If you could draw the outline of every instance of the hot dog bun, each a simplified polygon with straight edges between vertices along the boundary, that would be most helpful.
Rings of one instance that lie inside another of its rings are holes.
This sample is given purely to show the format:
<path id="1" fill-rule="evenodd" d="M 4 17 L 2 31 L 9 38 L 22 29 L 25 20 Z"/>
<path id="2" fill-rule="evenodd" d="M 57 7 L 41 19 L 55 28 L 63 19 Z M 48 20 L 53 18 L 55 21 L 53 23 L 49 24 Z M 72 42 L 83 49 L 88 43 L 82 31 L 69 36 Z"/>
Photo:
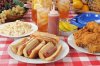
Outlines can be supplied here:
<path id="1" fill-rule="evenodd" d="M 45 41 L 43 41 L 35 48 L 34 48 L 29 56 L 29 58 L 35 58 L 38 54 L 39 50 L 46 44 Z"/>
<path id="2" fill-rule="evenodd" d="M 29 50 L 31 54 L 31 52 L 35 47 L 39 45 L 39 41 L 36 39 L 32 39 L 26 46 L 23 50 L 23 52 L 24 56 L 28 58 L 29 56 L 28 52 Z"/>
<path id="3" fill-rule="evenodd" d="M 11 45 L 10 46 L 13 52 L 16 54 L 18 50 L 18 47 L 26 42 L 28 39 L 29 38 L 22 38 L 18 43 Z M 23 42 L 24 42 L 24 43 L 23 43 Z"/>
<path id="4" fill-rule="evenodd" d="M 48 48 L 52 48 L 51 51 L 53 48 L 54 47 L 55 47 L 53 43 L 52 42 L 48 42 L 47 44 L 40 49 L 39 53 L 39 57 L 44 60 L 51 61 L 53 60 L 58 56 L 62 49 L 62 46 L 60 44 L 56 45 L 57 49 L 53 54 L 48 57 L 46 57 L 45 58 L 44 53 L 51 50 L 48 50 Z"/>
<path id="5" fill-rule="evenodd" d="M 53 44 L 58 44 L 59 40 L 59 37 L 53 34 L 42 32 L 36 32 L 31 35 L 30 36 L 30 37 L 34 37 L 40 40 L 44 40 L 48 42 L 53 42 Z"/>
<path id="6" fill-rule="evenodd" d="M 62 45 L 60 43 L 57 47 L 57 48 L 56 52 L 49 57 L 44 60 L 50 61 L 54 60 L 59 54 L 60 53 L 62 49 Z"/>
<path id="7" fill-rule="evenodd" d="M 25 44 L 21 44 L 18 48 L 17 55 L 21 55 L 20 56 L 23 54 L 23 50 L 30 41 L 34 39 L 35 38 L 31 38 L 29 41 L 29 38 L 26 42 L 22 42 Z"/>

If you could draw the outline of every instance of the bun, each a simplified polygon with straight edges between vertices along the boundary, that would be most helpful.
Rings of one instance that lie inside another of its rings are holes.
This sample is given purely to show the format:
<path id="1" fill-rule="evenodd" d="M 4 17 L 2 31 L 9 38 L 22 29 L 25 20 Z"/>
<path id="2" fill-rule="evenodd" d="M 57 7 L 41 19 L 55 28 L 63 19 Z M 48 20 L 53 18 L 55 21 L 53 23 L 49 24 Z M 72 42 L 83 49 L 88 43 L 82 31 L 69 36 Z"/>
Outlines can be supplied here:
<path id="1" fill-rule="evenodd" d="M 43 40 L 45 40 L 47 42 L 53 42 L 54 44 L 58 44 L 59 40 L 59 37 L 53 34 L 41 32 L 36 32 L 31 35 L 30 36 L 30 37 L 34 37 L 42 41 Z"/>
<path id="2" fill-rule="evenodd" d="M 34 48 L 29 56 L 29 58 L 35 58 L 38 54 L 39 50 L 46 44 L 45 41 L 43 41 L 35 48 Z"/>
<path id="3" fill-rule="evenodd" d="M 62 49 L 62 47 L 59 43 L 57 46 L 53 46 L 55 45 L 51 42 L 48 43 L 40 49 L 39 53 L 39 57 L 44 60 L 51 61 L 53 60 L 58 56 Z M 52 51 L 53 48 L 56 47 L 56 51 L 54 53 L 53 51 L 53 55 L 52 53 L 49 57 L 45 57 L 44 54 L 45 53 L 49 51 L 50 51 L 50 49 L 47 48 L 51 48 Z"/>
<path id="4" fill-rule="evenodd" d="M 23 44 L 24 45 L 25 42 L 28 41 L 28 38 L 22 38 L 19 42 L 10 46 L 12 50 L 15 54 L 17 54 L 19 46 L 21 46 Z M 19 55 L 20 55 L 20 54 L 19 53 Z M 23 43 L 23 42 L 24 42 L 24 43 Z"/>
<path id="5" fill-rule="evenodd" d="M 38 45 L 39 45 L 39 41 L 36 39 L 32 39 L 26 46 L 23 50 L 23 53 L 25 57 L 29 57 L 29 55 L 33 49 Z M 28 53 L 29 51 L 30 53 Z"/>

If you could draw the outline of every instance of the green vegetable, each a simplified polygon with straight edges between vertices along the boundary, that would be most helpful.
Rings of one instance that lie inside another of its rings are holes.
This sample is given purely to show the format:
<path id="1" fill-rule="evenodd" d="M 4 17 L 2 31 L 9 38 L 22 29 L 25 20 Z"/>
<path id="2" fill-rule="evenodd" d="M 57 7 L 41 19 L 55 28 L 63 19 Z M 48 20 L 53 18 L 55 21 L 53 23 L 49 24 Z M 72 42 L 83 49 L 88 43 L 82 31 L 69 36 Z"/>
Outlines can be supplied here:
<path id="1" fill-rule="evenodd" d="M 13 4 L 14 2 L 15 4 L 20 6 L 23 7 L 24 5 L 25 4 L 18 0 L 13 0 Z"/>

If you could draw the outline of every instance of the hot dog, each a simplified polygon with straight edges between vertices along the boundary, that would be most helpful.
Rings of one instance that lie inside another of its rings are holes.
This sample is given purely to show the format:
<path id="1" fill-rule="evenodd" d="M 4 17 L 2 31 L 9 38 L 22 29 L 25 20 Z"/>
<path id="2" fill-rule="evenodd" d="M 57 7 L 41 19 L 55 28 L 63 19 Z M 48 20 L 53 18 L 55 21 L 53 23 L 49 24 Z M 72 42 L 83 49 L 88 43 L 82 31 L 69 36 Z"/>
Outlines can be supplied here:
<path id="1" fill-rule="evenodd" d="M 44 52 L 44 57 L 46 58 L 52 55 L 57 49 L 57 47 L 55 45 L 54 47 L 48 48 L 46 52 Z"/>
<path id="2" fill-rule="evenodd" d="M 21 55 L 20 56 L 23 54 L 23 50 L 29 42 L 33 40 L 35 38 L 31 38 L 25 42 L 22 42 L 25 44 L 20 45 L 18 48 L 17 55 Z"/>
<path id="3" fill-rule="evenodd" d="M 45 41 L 42 41 L 41 43 L 32 50 L 29 56 L 29 58 L 35 58 L 38 54 L 39 50 L 46 44 Z"/>
<path id="4" fill-rule="evenodd" d="M 28 58 L 31 52 L 35 47 L 39 45 L 39 41 L 36 39 L 34 39 L 30 41 L 23 50 L 23 52 L 24 56 Z"/>
<path id="5" fill-rule="evenodd" d="M 18 43 L 11 45 L 10 46 L 12 50 L 15 54 L 17 54 L 19 46 L 21 46 L 23 44 L 24 45 L 28 40 L 28 38 L 22 38 Z"/>
<path id="6" fill-rule="evenodd" d="M 52 42 L 48 42 L 47 44 L 40 49 L 39 53 L 39 57 L 44 60 L 51 61 L 55 59 L 59 54 L 61 52 L 62 46 L 59 44 L 55 46 Z"/>

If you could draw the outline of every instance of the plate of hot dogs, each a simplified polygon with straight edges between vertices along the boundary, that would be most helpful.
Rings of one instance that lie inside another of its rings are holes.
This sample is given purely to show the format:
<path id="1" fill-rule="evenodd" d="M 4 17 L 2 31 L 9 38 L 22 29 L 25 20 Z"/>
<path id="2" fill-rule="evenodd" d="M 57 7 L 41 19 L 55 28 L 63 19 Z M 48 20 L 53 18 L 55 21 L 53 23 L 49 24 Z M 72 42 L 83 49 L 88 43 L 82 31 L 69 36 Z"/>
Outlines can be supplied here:
<path id="1" fill-rule="evenodd" d="M 13 58 L 16 60 L 27 63 L 39 64 L 48 63 L 55 62 L 64 58 L 69 52 L 69 47 L 67 43 L 62 40 L 59 40 L 61 39 L 57 36 L 52 34 L 41 32 L 36 32 L 32 34 L 28 37 L 21 38 L 16 40 L 9 45 L 8 50 L 8 54 Z"/>

